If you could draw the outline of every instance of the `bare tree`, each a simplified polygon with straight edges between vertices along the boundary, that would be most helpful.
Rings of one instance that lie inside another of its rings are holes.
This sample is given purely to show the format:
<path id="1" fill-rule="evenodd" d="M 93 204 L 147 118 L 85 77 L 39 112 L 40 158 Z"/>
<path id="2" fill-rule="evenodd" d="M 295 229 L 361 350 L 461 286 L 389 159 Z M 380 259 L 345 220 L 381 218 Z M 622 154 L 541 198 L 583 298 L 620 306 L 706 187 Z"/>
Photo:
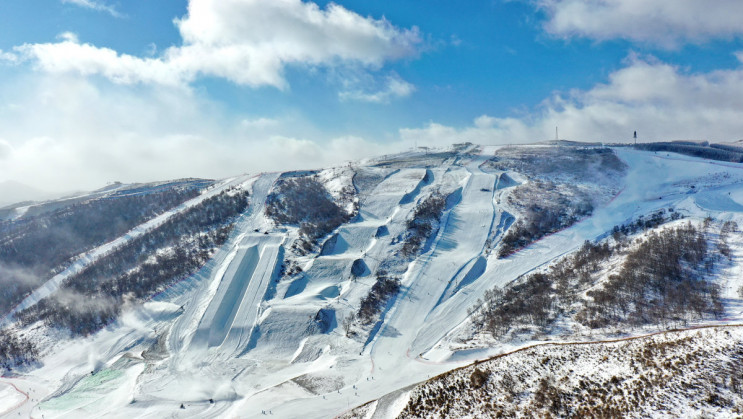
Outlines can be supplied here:
<path id="1" fill-rule="evenodd" d="M 351 312 L 343 319 L 342 324 L 343 329 L 345 333 L 346 337 L 351 337 L 352 333 L 351 329 L 356 319 L 356 316 L 354 312 Z"/>

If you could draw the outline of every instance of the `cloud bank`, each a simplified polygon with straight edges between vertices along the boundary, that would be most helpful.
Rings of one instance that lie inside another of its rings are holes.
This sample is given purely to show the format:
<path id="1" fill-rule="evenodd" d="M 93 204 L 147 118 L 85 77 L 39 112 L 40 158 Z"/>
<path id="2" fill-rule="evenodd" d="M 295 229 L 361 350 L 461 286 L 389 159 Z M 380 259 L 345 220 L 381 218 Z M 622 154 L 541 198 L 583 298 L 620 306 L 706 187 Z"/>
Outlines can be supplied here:
<path id="1" fill-rule="evenodd" d="M 383 142 L 354 136 L 331 138 L 307 134 L 318 131 L 309 122 L 298 119 L 258 116 L 226 117 L 219 105 L 189 90 L 123 86 L 92 81 L 82 77 L 47 74 L 24 76 L 31 79 L 17 81 L 15 90 L 0 95 L 0 161 L 1 175 L 46 190 L 64 190 L 99 187 L 109 181 L 120 180 L 125 182 L 170 179 L 180 177 L 226 177 L 237 173 L 321 167 L 356 159 L 398 151 L 415 145 L 443 146 L 466 141 L 487 144 L 509 144 L 551 140 L 558 125 L 561 138 L 588 141 L 631 141 L 633 131 L 637 130 L 641 141 L 690 139 L 720 141 L 743 139 L 743 62 L 735 69 L 693 74 L 653 58 L 634 56 L 628 58 L 625 67 L 611 74 L 607 81 L 589 89 L 557 93 L 543 102 L 534 112 L 518 117 L 479 116 L 469 127 L 458 127 L 432 122 L 425 126 L 400 129 L 395 139 Z"/>
<path id="2" fill-rule="evenodd" d="M 14 89 L 0 90 L 0 121 L 0 181 L 11 179 L 48 191 L 66 191 L 97 188 L 113 181 L 134 182 L 190 177 L 221 178 L 241 173 L 323 167 L 391 151 L 394 145 L 381 145 L 356 137 L 324 138 L 307 134 L 318 131 L 303 119 L 227 116 L 220 105 L 194 92 L 178 89 L 120 86 L 75 76 L 32 74 L 13 81 Z"/>
<path id="3" fill-rule="evenodd" d="M 458 128 L 432 123 L 422 128 L 400 130 L 400 137 L 408 143 L 417 143 L 421 145 L 441 145 L 464 141 L 491 144 L 524 143 L 554 139 L 555 126 L 559 126 L 560 138 L 582 141 L 630 141 L 635 129 L 644 141 L 661 140 L 705 139 L 717 141 L 731 141 L 743 139 L 743 53 L 736 53 L 740 63 L 737 69 L 687 75 L 682 69 L 659 61 L 652 57 L 629 56 L 625 67 L 611 74 L 607 83 L 599 84 L 588 90 L 558 93 L 543 102 L 538 111 L 523 117 L 498 118 L 485 115 L 476 119 L 471 127 Z"/>
<path id="4" fill-rule="evenodd" d="M 33 62 L 39 70 L 49 73 L 62 74 L 99 75 L 119 84 L 155 84 L 171 86 L 184 86 L 203 76 L 224 78 L 239 85 L 255 87 L 268 86 L 284 89 L 290 87 L 283 74 L 287 66 L 358 67 L 377 71 L 387 62 L 415 55 L 422 38 L 416 28 L 406 29 L 397 28 L 387 20 L 361 16 L 333 2 L 323 9 L 314 3 L 297 0 L 189 0 L 187 15 L 174 21 L 183 40 L 182 45 L 168 48 L 158 57 L 145 58 L 119 53 L 113 49 L 99 47 L 69 38 L 53 43 L 25 44 L 14 48 L 19 59 Z M 94 7 L 100 4 L 89 0 L 68 0 L 80 5 Z"/>
<path id="5" fill-rule="evenodd" d="M 743 26 L 740 22 L 740 18 L 743 14 L 743 2 L 736 0 L 718 0 L 711 2 L 704 0 L 538 0 L 534 2 L 548 15 L 544 27 L 548 33 L 561 37 L 581 37 L 603 41 L 613 39 L 624 39 L 657 45 L 662 47 L 673 48 L 685 42 L 699 43 L 718 38 L 728 39 L 743 36 Z"/>

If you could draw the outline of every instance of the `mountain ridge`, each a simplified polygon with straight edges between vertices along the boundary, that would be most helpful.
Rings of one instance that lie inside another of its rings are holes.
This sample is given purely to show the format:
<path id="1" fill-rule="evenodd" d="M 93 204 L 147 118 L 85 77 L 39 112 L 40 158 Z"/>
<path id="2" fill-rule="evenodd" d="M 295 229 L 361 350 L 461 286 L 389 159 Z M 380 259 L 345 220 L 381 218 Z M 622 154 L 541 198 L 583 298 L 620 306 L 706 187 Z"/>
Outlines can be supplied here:
<path id="1" fill-rule="evenodd" d="M 266 412 L 288 417 L 299 410 L 312 417 L 327 417 L 483 358 L 542 340 L 572 340 L 665 327 L 656 320 L 608 328 L 577 315 L 590 308 L 615 273 L 609 268 L 637 250 L 643 241 L 689 225 L 708 249 L 698 258 L 700 273 L 709 258 L 710 273 L 691 278 L 718 286 L 725 313 L 678 311 L 660 319 L 712 325 L 743 321 L 738 278 L 743 242 L 733 222 L 743 222 L 742 165 L 667 153 L 596 145 L 496 147 L 465 144 L 442 150 L 413 151 L 319 171 L 244 175 L 216 182 L 164 183 L 169 195 L 189 190 L 186 202 L 162 209 L 129 232 L 90 249 L 74 270 L 8 316 L 6 330 L 35 343 L 41 351 L 35 363 L 18 365 L 13 369 L 26 378 L 8 383 L 39 392 L 41 403 L 24 403 L 18 412 L 56 416 L 87 415 L 104 405 L 143 417 L 169 414 L 210 417 L 227 415 L 257 417 Z M 523 316 L 508 320 L 503 334 L 478 326 L 479 309 L 495 291 L 516 288 L 534 298 Z M 94 326 L 69 334 L 51 306 L 79 301 L 117 301 L 117 313 L 97 312 L 99 305 L 84 304 L 66 314 Z M 580 252 L 591 252 L 610 247 L 612 254 L 578 266 Z M 91 197 L 88 202 L 121 202 L 122 196 Z M 27 221 L 23 216 L 6 222 L 10 232 Z M 542 314 L 533 311 L 537 297 L 549 302 Z M 567 266 L 568 279 L 559 281 L 557 266 Z M 108 280 L 94 272 L 116 272 L 118 279 Z M 193 260 L 188 270 L 176 269 L 181 260 Z M 553 278 L 545 289 L 534 275 Z M 151 202 L 159 202 L 148 185 L 144 190 Z M 157 270 L 159 281 L 146 288 L 145 284 Z M 382 409 L 388 414 L 404 412 L 402 406 Z M 139 257 L 125 256 L 134 242 Z"/>

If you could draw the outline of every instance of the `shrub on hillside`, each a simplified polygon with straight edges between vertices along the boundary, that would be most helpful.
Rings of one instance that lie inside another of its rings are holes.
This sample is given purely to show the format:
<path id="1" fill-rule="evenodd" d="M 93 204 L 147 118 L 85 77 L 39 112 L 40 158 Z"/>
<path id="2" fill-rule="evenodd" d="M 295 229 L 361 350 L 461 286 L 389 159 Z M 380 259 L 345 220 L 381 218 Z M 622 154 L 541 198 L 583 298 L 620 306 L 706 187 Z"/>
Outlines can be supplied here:
<path id="1" fill-rule="evenodd" d="M 0 300 L 0 312 L 5 312 L 24 297 L 39 283 L 52 276 L 72 261 L 75 256 L 122 235 L 134 227 L 198 195 L 203 182 L 178 182 L 173 185 L 166 185 L 151 191 L 144 189 L 129 193 L 94 199 L 67 206 L 52 212 L 15 221 L 0 222 L 0 267 L 8 267 L 0 270 L 0 284 L 4 285 Z"/>
<path id="2" fill-rule="evenodd" d="M 93 333 L 109 324 L 118 317 L 126 300 L 140 301 L 149 297 L 178 280 L 194 273 L 207 262 L 215 250 L 227 240 L 235 220 L 247 207 L 248 192 L 244 191 L 225 191 L 173 216 L 161 225 L 146 234 L 136 238 L 113 250 L 78 273 L 68 278 L 57 293 L 18 313 L 16 317 L 25 325 L 40 320 L 53 327 L 70 330 L 75 335 L 87 335 Z"/>
<path id="3" fill-rule="evenodd" d="M 703 233 L 692 225 L 688 224 L 680 227 L 651 233 L 637 248 L 628 254 L 618 275 L 612 275 L 603 287 L 589 292 L 591 300 L 577 318 L 582 323 L 591 327 L 601 327 L 622 322 L 638 325 L 674 322 L 685 322 L 690 319 L 722 315 L 722 308 L 719 287 L 706 279 L 713 266 L 714 261 L 708 253 L 708 242 Z"/>
<path id="4" fill-rule="evenodd" d="M 333 198 L 321 183 L 312 177 L 306 176 L 296 178 L 280 179 L 268 197 L 266 203 L 266 215 L 278 224 L 298 226 L 300 234 L 312 243 L 330 233 L 336 228 L 350 219 L 351 215 L 334 202 Z"/>
<path id="5" fill-rule="evenodd" d="M 513 224 L 502 238 L 498 256 L 503 258 L 545 236 L 570 226 L 581 218 L 591 214 L 594 208 L 592 199 L 586 192 L 572 185 L 556 185 L 550 182 L 537 181 L 532 184 L 521 186 L 509 197 L 509 201 L 516 205 L 526 207 L 520 220 Z"/>
<path id="6" fill-rule="evenodd" d="M 499 170 L 512 170 L 526 175 L 532 178 L 544 180 L 553 180 L 555 177 L 569 179 L 574 182 L 605 183 L 611 178 L 619 176 L 626 170 L 626 166 L 611 149 L 599 147 L 536 147 L 532 148 L 514 147 L 507 147 L 498 150 L 493 158 L 487 162 L 487 166 Z"/>
<path id="7" fill-rule="evenodd" d="M 4 370 L 8 371 L 14 368 L 33 363 L 38 356 L 38 350 L 32 342 L 26 339 L 19 337 L 9 329 L 0 331 L 0 373 Z"/>
<path id="8" fill-rule="evenodd" d="M 694 319 L 721 315 L 723 309 L 718 285 L 708 279 L 719 257 L 709 251 L 710 246 L 720 246 L 726 236 L 723 232 L 715 242 L 702 230 L 689 224 L 651 233 L 632 251 L 623 250 L 631 244 L 625 240 L 616 241 L 614 247 L 605 242 L 596 244 L 586 241 L 579 251 L 556 262 L 544 273 L 535 273 L 519 279 L 504 288 L 495 288 L 486 292 L 484 298 L 471 311 L 475 326 L 498 337 L 520 326 L 547 327 L 561 313 L 573 316 L 576 321 L 593 328 L 619 324 L 635 325 L 681 323 Z M 596 287 L 599 272 L 606 268 L 610 258 L 621 252 L 627 252 L 621 270 Z M 630 224 L 632 229 L 653 225 L 662 218 L 662 212 Z M 734 225 L 723 225 L 722 232 L 733 230 Z M 580 296 L 588 289 L 586 300 Z"/>
<path id="9" fill-rule="evenodd" d="M 553 320 L 552 311 L 554 300 L 551 281 L 547 275 L 539 273 L 531 275 L 504 289 L 494 288 L 485 292 L 484 301 L 478 302 L 479 307 L 474 319 L 477 326 L 484 329 L 496 337 L 504 335 L 513 326 L 517 324 L 530 324 L 545 327 Z"/>
<path id="10" fill-rule="evenodd" d="M 641 150 L 652 151 L 656 151 L 672 152 L 697 157 L 714 160 L 732 162 L 743 162 L 743 152 L 736 147 L 727 147 L 723 145 L 708 146 L 700 143 L 682 142 L 660 142 L 656 143 L 635 144 L 635 147 Z"/>
<path id="11" fill-rule="evenodd" d="M 407 230 L 402 248 L 401 253 L 406 258 L 411 257 L 416 254 L 421 248 L 423 244 L 431 235 L 437 227 L 446 206 L 446 198 L 441 194 L 437 192 L 432 194 L 424 200 L 419 203 L 414 212 L 413 216 L 407 223 Z"/>
<path id="12" fill-rule="evenodd" d="M 373 322 L 382 309 L 387 303 L 391 297 L 395 296 L 399 292 L 401 285 L 399 279 L 388 277 L 385 272 L 380 272 L 375 283 L 370 290 L 369 294 L 361 300 L 361 304 L 356 317 L 360 320 L 362 324 L 369 324 Z"/>

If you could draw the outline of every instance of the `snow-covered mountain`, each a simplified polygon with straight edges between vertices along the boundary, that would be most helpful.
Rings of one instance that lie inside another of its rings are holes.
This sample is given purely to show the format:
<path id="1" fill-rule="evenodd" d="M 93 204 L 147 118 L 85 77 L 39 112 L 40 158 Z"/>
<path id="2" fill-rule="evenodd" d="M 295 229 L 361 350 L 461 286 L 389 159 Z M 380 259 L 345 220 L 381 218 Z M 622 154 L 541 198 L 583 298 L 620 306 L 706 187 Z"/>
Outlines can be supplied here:
<path id="1" fill-rule="evenodd" d="M 419 150 L 317 171 L 251 174 L 218 181 L 184 180 L 143 185 L 123 185 L 79 197 L 10 209 L 0 215 L 0 277 L 3 315 L 0 358 L 7 373 L 0 380 L 0 414 L 40 417 L 305 417 L 481 416 L 507 405 L 517 412 L 577 413 L 579 390 L 594 394 L 609 381 L 620 391 L 650 391 L 660 385 L 620 386 L 642 374 L 689 374 L 675 345 L 695 332 L 666 336 L 665 330 L 713 326 L 709 334 L 689 344 L 714 348 L 693 358 L 695 377 L 732 367 L 711 361 L 715 357 L 742 358 L 739 323 L 743 323 L 741 263 L 743 240 L 737 227 L 743 220 L 743 168 L 736 150 L 689 144 L 645 149 L 560 143 L 513 147 L 457 145 L 445 150 Z M 700 393 L 676 398 L 676 387 L 653 400 L 674 400 L 670 415 L 696 402 L 695 412 L 734 415 L 743 397 L 729 379 L 719 399 Z M 669 354 L 642 358 L 645 370 L 635 369 L 629 361 L 667 341 Z M 643 396 L 640 415 L 660 408 Z M 533 346 L 558 342 L 595 343 L 570 347 Z M 639 336 L 625 347 L 608 341 Z M 626 351 L 625 357 L 606 362 L 617 351 Z M 492 357 L 497 357 L 478 366 L 456 369 Z M 501 382 L 506 371 L 516 383 Z M 555 397 L 562 402 L 550 412 Z M 498 393 L 496 401 L 482 395 Z"/>

